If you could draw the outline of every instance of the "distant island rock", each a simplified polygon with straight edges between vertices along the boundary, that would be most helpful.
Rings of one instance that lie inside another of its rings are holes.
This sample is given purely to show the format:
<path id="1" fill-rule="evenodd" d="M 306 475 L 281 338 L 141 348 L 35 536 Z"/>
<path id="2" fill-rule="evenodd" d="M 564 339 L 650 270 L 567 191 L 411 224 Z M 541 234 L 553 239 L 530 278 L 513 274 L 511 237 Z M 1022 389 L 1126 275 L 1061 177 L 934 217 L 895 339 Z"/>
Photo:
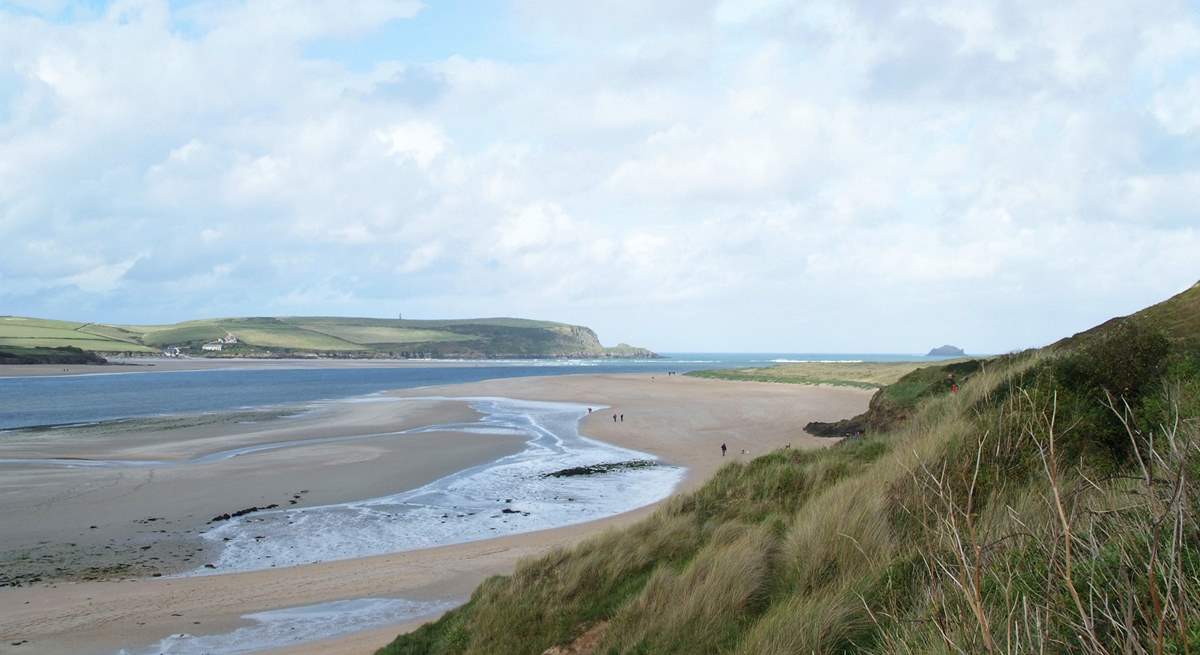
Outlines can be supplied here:
<path id="1" fill-rule="evenodd" d="M 927 356 L 964 356 L 966 353 L 959 347 L 951 345 L 943 345 L 932 349 L 927 354 Z"/>

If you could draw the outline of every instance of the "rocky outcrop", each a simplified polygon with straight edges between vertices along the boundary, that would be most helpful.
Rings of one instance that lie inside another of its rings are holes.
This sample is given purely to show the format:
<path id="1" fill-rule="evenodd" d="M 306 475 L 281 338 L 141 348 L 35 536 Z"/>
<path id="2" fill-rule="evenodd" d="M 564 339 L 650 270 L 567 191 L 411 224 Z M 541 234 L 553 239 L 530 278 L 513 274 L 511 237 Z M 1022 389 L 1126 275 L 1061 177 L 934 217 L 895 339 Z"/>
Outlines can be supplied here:
<path id="1" fill-rule="evenodd" d="M 927 354 L 927 356 L 964 356 L 965 352 L 959 347 L 947 344 L 931 349 Z"/>
<path id="2" fill-rule="evenodd" d="M 603 349 L 603 356 L 610 358 L 649 359 L 660 358 L 660 355 L 648 349 L 637 347 L 625 343 L 621 343 L 614 347 L 607 347 Z"/>
<path id="3" fill-rule="evenodd" d="M 559 478 L 601 474 L 615 471 L 633 469 L 647 468 L 657 466 L 658 462 L 651 460 L 633 460 L 623 462 L 607 463 L 569 468 L 543 474 L 542 478 L 554 477 Z"/>

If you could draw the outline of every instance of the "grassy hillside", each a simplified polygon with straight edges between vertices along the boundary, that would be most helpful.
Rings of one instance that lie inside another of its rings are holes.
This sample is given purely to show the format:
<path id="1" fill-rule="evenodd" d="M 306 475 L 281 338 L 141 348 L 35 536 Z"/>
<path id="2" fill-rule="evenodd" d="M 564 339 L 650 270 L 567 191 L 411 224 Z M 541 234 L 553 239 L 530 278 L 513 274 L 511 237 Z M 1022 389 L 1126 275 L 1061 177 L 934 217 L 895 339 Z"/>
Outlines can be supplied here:
<path id="1" fill-rule="evenodd" d="M 1188 348 L 1200 348 L 1200 281 L 1197 284 L 1165 301 L 1140 311 L 1131 316 L 1117 317 L 1091 329 L 1064 339 L 1054 344 L 1053 348 L 1068 348 L 1104 335 L 1122 326 L 1133 323 L 1158 331 L 1181 347 Z"/>
<path id="2" fill-rule="evenodd" d="M 139 342 L 133 333 L 125 337 L 125 332 L 115 328 L 88 323 L 79 323 L 7 316 L 0 316 L 0 347 L 37 348 L 75 347 L 83 350 L 97 352 L 151 352 L 155 350 Z"/>
<path id="3" fill-rule="evenodd" d="M 259 317 L 197 320 L 168 325 L 107 325 L 15 317 L 0 317 L 0 347 L 55 347 L 70 346 L 93 352 L 122 353 L 155 353 L 172 346 L 195 356 L 265 356 L 310 355 L 349 357 L 653 357 L 650 351 L 623 345 L 605 349 L 590 328 L 565 324 L 509 318 L 449 320 L 409 320 L 333 317 Z M 220 352 L 203 351 L 203 344 L 230 336 L 236 337 L 237 344 L 224 344 Z"/>
<path id="4" fill-rule="evenodd" d="M 915 371 L 882 390 L 878 398 L 908 411 L 885 427 L 819 451 L 780 450 L 752 461 L 727 465 L 697 492 L 674 498 L 642 522 L 520 564 L 514 575 L 486 580 L 464 606 L 381 649 L 380 654 L 530 653 L 697 653 L 782 654 L 813 653 L 1200 653 L 1200 489 L 1193 481 L 1200 473 L 1200 352 L 1178 327 L 1192 324 L 1191 308 L 1174 300 L 1103 328 L 1076 344 L 978 361 L 958 377 L 960 393 L 948 393 L 942 366 Z"/>
<path id="5" fill-rule="evenodd" d="M 0 346 L 0 365 L 10 364 L 43 364 L 64 365 L 87 364 L 102 364 L 107 363 L 105 359 L 93 352 L 85 351 L 71 346 L 47 348 L 43 347 L 22 347 Z"/>

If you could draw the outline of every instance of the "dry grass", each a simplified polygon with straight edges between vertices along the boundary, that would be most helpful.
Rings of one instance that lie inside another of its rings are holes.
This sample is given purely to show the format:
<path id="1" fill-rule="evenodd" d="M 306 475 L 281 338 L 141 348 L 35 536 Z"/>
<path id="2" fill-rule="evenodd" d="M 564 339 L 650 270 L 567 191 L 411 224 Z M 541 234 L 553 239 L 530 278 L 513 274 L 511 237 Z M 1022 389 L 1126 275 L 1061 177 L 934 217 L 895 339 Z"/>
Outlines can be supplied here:
<path id="1" fill-rule="evenodd" d="M 751 526 L 730 522 L 715 531 L 708 545 L 679 572 L 667 567 L 657 567 L 638 596 L 616 611 L 608 637 L 601 648 L 608 651 L 628 652 L 637 650 L 662 653 L 692 653 L 697 643 L 718 647 L 735 642 L 745 617 L 752 615 L 754 608 L 766 604 L 772 583 L 777 540 L 768 525 Z"/>
<path id="2" fill-rule="evenodd" d="M 1200 496 L 1190 480 L 1200 456 L 1195 423 L 1180 419 L 1145 431 L 1138 430 L 1128 407 L 1114 403 L 1110 409 L 1124 418 L 1137 463 L 1132 474 L 1093 479 L 1085 468 L 1061 460 L 1055 443 L 1064 429 L 1054 399 L 1041 406 L 1027 394 L 1022 435 L 1034 445 L 1040 474 L 1016 493 L 992 492 L 992 507 L 978 511 L 979 475 L 973 475 L 965 488 L 950 479 L 947 471 L 923 467 L 913 475 L 919 492 L 910 499 L 921 522 L 922 563 L 929 574 L 922 601 L 927 619 L 905 623 L 892 613 L 881 621 L 882 653 L 910 653 L 918 643 L 930 649 L 963 653 L 1137 653 L 1194 652 L 1197 646 L 1197 610 L 1200 606 L 1195 513 Z M 980 434 L 973 463 L 975 472 L 986 467 L 999 451 Z"/>
<path id="3" fill-rule="evenodd" d="M 900 430 L 815 452 L 778 451 L 747 463 L 729 464 L 696 493 L 674 499 L 643 523 L 521 565 L 513 577 L 492 579 L 457 613 L 391 645 L 384 653 L 535 653 L 573 640 L 599 621 L 611 621 L 598 653 L 736 653 L 748 655 L 798 653 L 1064 653 L 1129 654 L 1200 653 L 1200 536 L 1195 515 L 1200 496 L 1190 480 L 1200 473 L 1200 381 L 1153 392 L 1162 397 L 1128 405 L 1110 398 L 1102 409 L 1124 426 L 1130 458 L 1115 465 L 1065 449 L 1098 423 L 1080 404 L 1064 404 L 1052 382 L 1057 359 L 1038 354 L 990 364 L 964 384 L 961 393 L 930 396 Z M 1155 425 L 1136 414 L 1143 407 L 1168 407 Z"/>

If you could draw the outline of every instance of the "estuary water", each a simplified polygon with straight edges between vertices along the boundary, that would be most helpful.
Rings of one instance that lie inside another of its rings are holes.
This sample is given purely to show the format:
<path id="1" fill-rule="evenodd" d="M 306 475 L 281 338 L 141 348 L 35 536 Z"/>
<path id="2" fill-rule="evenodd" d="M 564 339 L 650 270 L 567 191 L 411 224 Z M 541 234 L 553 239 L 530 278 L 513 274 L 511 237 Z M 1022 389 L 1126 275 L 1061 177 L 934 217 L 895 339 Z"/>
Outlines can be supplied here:
<path id="1" fill-rule="evenodd" d="M 462 383 L 502 378 L 590 373 L 655 373 L 723 368 L 765 366 L 774 363 L 804 361 L 938 361 L 934 358 L 898 354 L 758 353 L 674 353 L 663 359 L 641 360 L 526 360 L 431 363 L 427 366 L 408 363 L 397 367 L 229 369 L 0 378 L 0 431 L 28 427 L 46 427 L 151 416 L 201 413 L 270 406 L 283 406 L 360 396 L 387 390 Z"/>

